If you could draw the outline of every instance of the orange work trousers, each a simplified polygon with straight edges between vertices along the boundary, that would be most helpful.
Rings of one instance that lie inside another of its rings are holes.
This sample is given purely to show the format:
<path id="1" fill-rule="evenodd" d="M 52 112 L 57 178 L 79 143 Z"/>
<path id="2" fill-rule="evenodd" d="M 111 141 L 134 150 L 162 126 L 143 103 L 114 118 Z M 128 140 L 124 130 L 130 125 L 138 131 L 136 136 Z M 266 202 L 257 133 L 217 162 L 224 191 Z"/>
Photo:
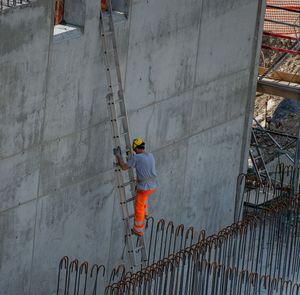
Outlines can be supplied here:
<path id="1" fill-rule="evenodd" d="M 106 0 L 101 0 L 101 10 L 105 11 L 106 9 L 107 11 L 107 4 Z"/>
<path id="2" fill-rule="evenodd" d="M 143 232 L 145 224 L 145 218 L 148 214 L 148 196 L 152 194 L 152 193 L 156 191 L 156 189 L 151 189 L 153 190 L 137 190 L 137 192 L 135 202 L 134 226 L 134 231 L 138 234 L 143 236 Z"/>

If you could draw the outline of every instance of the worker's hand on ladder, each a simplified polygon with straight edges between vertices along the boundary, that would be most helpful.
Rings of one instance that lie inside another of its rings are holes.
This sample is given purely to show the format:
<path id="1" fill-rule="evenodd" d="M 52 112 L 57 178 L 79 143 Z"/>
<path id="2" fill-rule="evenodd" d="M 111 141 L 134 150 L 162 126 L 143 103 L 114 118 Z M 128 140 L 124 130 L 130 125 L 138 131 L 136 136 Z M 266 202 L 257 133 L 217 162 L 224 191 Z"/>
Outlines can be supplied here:
<path id="1" fill-rule="evenodd" d="M 120 146 L 118 146 L 118 147 L 113 149 L 113 154 L 117 157 L 122 157 L 121 150 Z"/>

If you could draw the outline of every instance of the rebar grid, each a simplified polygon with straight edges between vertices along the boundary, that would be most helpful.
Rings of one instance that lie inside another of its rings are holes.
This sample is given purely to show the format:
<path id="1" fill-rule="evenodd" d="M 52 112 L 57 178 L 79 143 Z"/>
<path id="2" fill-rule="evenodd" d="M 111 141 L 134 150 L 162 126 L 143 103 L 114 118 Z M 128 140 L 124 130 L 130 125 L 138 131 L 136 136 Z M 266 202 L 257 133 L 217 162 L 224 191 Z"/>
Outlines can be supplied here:
<path id="1" fill-rule="evenodd" d="M 230 267 L 226 268 L 222 265 L 215 262 L 210 263 L 204 260 L 193 264 L 193 276 L 190 281 L 190 289 L 183 289 L 186 287 L 181 285 L 183 281 L 189 279 L 181 277 L 181 282 L 177 284 L 175 278 L 180 269 L 180 264 L 171 264 L 165 267 L 170 274 L 153 272 L 140 284 L 133 282 L 125 286 L 112 286 L 106 289 L 105 295 L 110 295 L 149 294 L 194 294 L 225 295 L 223 294 L 238 295 L 265 294 L 271 295 L 280 294 L 285 294 L 294 295 L 299 294 L 300 284 L 291 282 L 290 280 L 285 280 L 281 278 L 274 278 L 269 275 L 263 275 L 245 270 L 239 271 L 235 268 Z M 160 285 L 164 281 L 167 287 Z"/>
<path id="2" fill-rule="evenodd" d="M 106 276 L 106 269 L 104 265 L 93 264 L 91 265 L 87 262 L 80 263 L 78 259 L 70 260 L 68 256 L 65 256 L 59 261 L 57 285 L 57 294 L 75 294 L 73 295 L 80 294 L 104 294 L 104 287 L 109 284 L 112 284 L 132 275 L 131 271 L 127 273 L 124 265 L 120 265 L 111 271 L 110 276 Z M 195 232 L 193 227 L 185 228 L 183 224 L 175 226 L 173 222 L 162 219 L 155 223 L 153 216 L 147 219 L 146 225 L 145 238 L 148 242 L 146 249 L 148 257 L 147 266 L 180 251 L 196 242 L 205 238 L 205 231 L 201 231 L 198 235 Z"/>
<path id="3" fill-rule="evenodd" d="M 261 209 L 271 203 L 278 198 L 287 197 L 293 194 L 294 189 L 294 181 L 298 174 L 299 176 L 299 169 L 291 165 L 285 165 L 281 163 L 268 172 L 271 178 L 271 182 L 262 182 L 256 175 L 240 174 L 237 179 L 236 194 L 235 215 L 234 220 L 237 221 L 242 219 L 243 215 L 250 211 L 254 209 Z"/>
<path id="4" fill-rule="evenodd" d="M 191 238 L 192 229 L 188 229 L 183 235 L 183 239 L 177 239 L 177 252 L 163 257 L 164 250 L 168 245 L 163 238 L 158 245 L 163 245 L 156 248 L 151 247 L 156 258 L 164 257 L 136 273 L 127 272 L 123 264 L 114 270 L 109 277 L 109 283 L 105 290 L 105 267 L 96 265 L 89 269 L 86 262 L 79 266 L 78 261 L 68 263 L 68 259 L 64 256 L 59 266 L 58 286 L 57 294 L 73 294 L 77 295 L 98 294 L 116 295 L 123 294 L 174 294 L 208 294 L 220 295 L 227 294 L 263 294 L 264 289 L 268 295 L 275 294 L 300 294 L 298 282 L 300 275 L 300 230 L 298 218 L 299 214 L 298 210 L 300 199 L 298 195 L 278 198 L 264 208 L 256 209 L 248 213 L 243 219 L 221 230 L 218 234 L 206 237 L 204 231 L 200 232 L 195 243 L 189 242 L 195 238 Z M 154 229 L 154 233 L 161 228 L 163 222 L 159 221 Z M 177 226 L 176 231 L 181 232 L 182 226 Z M 102 276 L 101 287 L 98 282 Z M 155 241 L 156 232 L 152 237 Z M 172 232 L 169 225 L 168 232 Z M 165 235 L 170 236 L 166 230 Z"/>
<path id="5" fill-rule="evenodd" d="M 274 284 L 279 286 L 278 282 L 290 282 L 298 292 L 296 281 L 299 277 L 300 255 L 300 239 L 298 221 L 298 207 L 300 199 L 297 195 L 292 197 L 285 197 L 277 200 L 267 208 L 248 215 L 242 220 L 224 229 L 217 234 L 203 239 L 197 243 L 165 258 L 135 274 L 131 274 L 119 282 L 108 286 L 105 294 L 219 294 L 257 294 L 257 284 L 251 283 L 249 286 L 249 279 L 245 280 L 245 274 L 251 274 L 262 280 L 266 278 L 272 278 L 273 285 L 268 287 L 268 294 L 275 294 L 272 289 Z M 232 283 L 233 277 L 244 279 L 237 284 Z M 298 294 L 296 293 L 284 293 L 279 294 Z M 237 287 L 243 283 L 244 287 Z M 213 270 L 210 266 L 214 265 Z M 256 278 L 255 282 L 260 281 Z M 203 268 L 205 264 L 209 265 Z M 242 292 L 240 288 L 244 288 Z"/>

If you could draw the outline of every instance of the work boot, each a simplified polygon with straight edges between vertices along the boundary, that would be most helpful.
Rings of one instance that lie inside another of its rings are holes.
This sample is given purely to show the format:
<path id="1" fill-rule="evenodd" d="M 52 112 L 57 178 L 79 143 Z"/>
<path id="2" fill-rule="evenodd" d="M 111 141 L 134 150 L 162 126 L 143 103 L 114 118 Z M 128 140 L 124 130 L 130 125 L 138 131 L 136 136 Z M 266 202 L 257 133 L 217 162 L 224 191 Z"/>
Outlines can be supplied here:
<path id="1" fill-rule="evenodd" d="M 131 232 L 132 234 L 138 236 L 138 237 L 142 237 L 143 235 L 143 233 L 141 233 L 137 232 L 133 227 L 131 230 Z"/>

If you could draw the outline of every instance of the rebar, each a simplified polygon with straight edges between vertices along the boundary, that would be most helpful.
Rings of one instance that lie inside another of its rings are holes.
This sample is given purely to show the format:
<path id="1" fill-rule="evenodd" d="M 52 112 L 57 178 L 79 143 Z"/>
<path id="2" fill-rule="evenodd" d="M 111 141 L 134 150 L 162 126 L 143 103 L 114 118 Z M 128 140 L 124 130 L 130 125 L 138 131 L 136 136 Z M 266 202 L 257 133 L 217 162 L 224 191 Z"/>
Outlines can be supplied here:
<path id="1" fill-rule="evenodd" d="M 269 294 L 297 294 L 299 288 L 296 282 L 299 278 L 300 235 L 298 233 L 298 206 L 300 200 L 298 196 L 287 196 L 276 200 L 267 207 L 261 210 L 247 214 L 244 219 L 224 229 L 217 234 L 200 240 L 196 243 L 183 249 L 141 270 L 135 279 L 129 278 L 121 281 L 113 286 L 106 287 L 114 294 L 224 294 L 259 294 L 265 290 Z M 121 286 L 124 292 L 120 293 Z M 147 293 L 142 293 L 148 289 Z"/>
<path id="2" fill-rule="evenodd" d="M 102 294 L 112 295 L 119 294 L 136 295 L 141 294 L 169 294 L 176 295 L 211 294 L 215 295 L 232 294 L 260 294 L 264 292 L 268 294 L 296 294 L 300 291 L 297 283 L 300 278 L 300 214 L 299 209 L 300 199 L 298 194 L 293 194 L 289 186 L 281 185 L 293 176 L 293 167 L 280 165 L 276 168 L 278 181 L 277 186 L 273 185 L 266 186 L 259 183 L 250 190 L 244 190 L 243 200 L 246 204 L 241 214 L 242 219 L 223 229 L 216 234 L 206 237 L 205 231 L 200 231 L 197 235 L 193 227 L 186 228 L 181 224 L 176 227 L 173 222 L 166 222 L 163 218 L 156 223 L 153 218 L 148 218 L 146 233 L 149 243 L 148 247 L 149 259 L 147 266 L 135 273 L 127 272 L 125 265 L 121 265 L 116 268 L 105 279 L 105 266 L 93 265 L 90 271 L 87 261 L 81 264 L 76 260 L 70 261 L 68 257 L 63 257 L 59 263 L 58 272 L 57 294 L 91 295 Z M 247 204 L 252 202 L 252 208 Z M 103 269 L 102 276 L 98 274 Z"/>
<path id="3" fill-rule="evenodd" d="M 294 179 L 299 173 L 300 168 L 292 165 L 285 165 L 281 163 L 276 166 L 275 171 L 270 172 L 272 179 L 272 183 L 264 183 L 255 176 L 248 175 L 244 174 L 239 174 L 237 181 L 236 194 L 235 217 L 234 221 L 240 220 L 243 214 L 254 211 L 261 210 L 271 205 L 274 200 L 286 197 L 293 194 Z"/>

